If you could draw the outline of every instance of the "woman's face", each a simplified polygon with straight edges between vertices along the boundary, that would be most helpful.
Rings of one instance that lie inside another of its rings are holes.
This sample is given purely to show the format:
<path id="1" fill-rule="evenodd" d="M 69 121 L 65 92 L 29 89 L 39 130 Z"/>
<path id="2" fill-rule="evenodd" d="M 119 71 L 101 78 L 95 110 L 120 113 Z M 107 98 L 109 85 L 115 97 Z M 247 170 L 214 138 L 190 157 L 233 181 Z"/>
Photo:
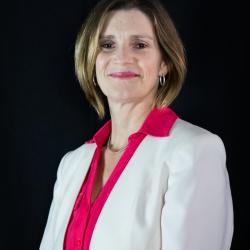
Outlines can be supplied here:
<path id="1" fill-rule="evenodd" d="M 155 34 L 150 20 L 142 11 L 135 9 L 127 10 L 116 11 L 111 14 L 104 28 L 99 41 L 100 51 L 96 60 L 96 74 L 98 83 L 102 91 L 107 97 L 109 101 L 122 103 L 141 102 L 143 101 L 152 103 L 158 87 L 159 75 L 167 74 L 167 66 L 162 62 L 160 52 Z"/>

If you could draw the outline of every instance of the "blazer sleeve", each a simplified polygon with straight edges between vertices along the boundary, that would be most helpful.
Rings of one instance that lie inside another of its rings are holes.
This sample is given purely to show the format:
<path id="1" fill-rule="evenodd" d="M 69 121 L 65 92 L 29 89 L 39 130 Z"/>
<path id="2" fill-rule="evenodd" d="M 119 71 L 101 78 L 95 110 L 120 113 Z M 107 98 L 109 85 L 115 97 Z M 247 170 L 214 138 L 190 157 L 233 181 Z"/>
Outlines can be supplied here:
<path id="1" fill-rule="evenodd" d="M 164 196 L 164 205 L 162 211 L 161 223 L 162 241 L 162 250 L 229 250 L 231 243 L 233 232 L 233 211 L 232 200 L 226 163 L 226 155 L 224 145 L 220 137 L 211 133 L 197 136 L 180 147 L 175 150 L 175 153 L 168 163 L 170 171 L 168 183 L 168 189 Z"/>
<path id="2" fill-rule="evenodd" d="M 67 152 L 62 158 L 60 162 L 59 166 L 57 170 L 57 177 L 54 185 L 53 192 L 53 198 L 50 207 L 46 225 L 40 246 L 39 250 L 49 250 L 53 248 L 54 236 L 55 228 L 53 227 L 57 224 L 55 222 L 56 216 L 56 212 L 61 203 L 62 197 L 63 199 L 60 189 L 62 186 L 62 182 L 63 170 L 65 162 L 67 155 L 71 152 Z"/>

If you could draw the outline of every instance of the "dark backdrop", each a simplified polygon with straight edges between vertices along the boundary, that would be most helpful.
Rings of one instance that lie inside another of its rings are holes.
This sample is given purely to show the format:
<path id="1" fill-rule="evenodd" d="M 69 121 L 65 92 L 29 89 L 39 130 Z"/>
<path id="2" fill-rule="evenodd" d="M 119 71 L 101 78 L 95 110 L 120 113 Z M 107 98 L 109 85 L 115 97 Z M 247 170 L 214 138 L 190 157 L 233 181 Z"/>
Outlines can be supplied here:
<path id="1" fill-rule="evenodd" d="M 67 151 L 72 150 L 84 143 L 103 124 L 85 100 L 74 74 L 73 62 L 74 42 L 82 21 L 96 1 L 75 0 L 71 1 L 55 0 L 34 1 L 28 0 L 20 1 L 14 0 L 1 6 L 1 43 L 1 110 L 1 200 L 1 249 L 38 249 L 47 218 L 58 165 L 61 158 Z M 249 146 L 245 145 L 248 127 L 247 118 L 249 114 L 247 107 L 247 91 L 248 69 L 246 63 L 249 57 L 246 35 L 247 30 L 246 7 L 241 2 L 231 3 L 227 1 L 170 0 L 164 2 L 178 29 L 186 47 L 188 62 L 188 73 L 183 90 L 172 106 L 176 113 L 183 119 L 205 128 L 218 135 L 223 139 L 227 153 L 227 164 L 232 190 L 235 214 L 235 232 L 232 246 L 233 250 L 247 249 L 244 245 L 247 241 L 248 209 L 245 200 L 248 181 L 246 175 L 249 164 L 247 159 Z"/>

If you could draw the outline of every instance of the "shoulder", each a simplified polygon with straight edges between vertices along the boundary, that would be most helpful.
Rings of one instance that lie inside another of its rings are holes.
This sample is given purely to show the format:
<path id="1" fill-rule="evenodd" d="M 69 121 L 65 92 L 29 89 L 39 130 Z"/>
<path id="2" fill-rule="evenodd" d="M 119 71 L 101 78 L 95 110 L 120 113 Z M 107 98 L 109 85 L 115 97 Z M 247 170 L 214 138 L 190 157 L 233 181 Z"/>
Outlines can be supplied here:
<path id="1" fill-rule="evenodd" d="M 96 147 L 96 144 L 92 143 L 85 143 L 70 151 L 65 154 L 64 155 L 61 160 L 58 169 L 58 174 L 61 175 L 70 175 L 70 173 L 74 172 L 81 162 L 82 162 L 91 158 L 93 154 Z"/>
<path id="2" fill-rule="evenodd" d="M 82 161 L 80 160 L 85 157 L 96 148 L 96 144 L 94 143 L 85 143 L 68 152 L 64 155 L 65 161 L 73 163 L 74 162 Z"/>
<path id="3" fill-rule="evenodd" d="M 205 142 L 209 144 L 219 145 L 224 147 L 224 144 L 220 136 L 206 129 L 191 123 L 180 118 L 178 118 L 171 129 L 169 137 L 169 139 L 171 143 L 177 146 L 182 146 L 184 147 L 189 145 L 190 146 L 194 146 L 197 144 L 201 144 Z"/>
<path id="4" fill-rule="evenodd" d="M 188 140 L 196 137 L 203 136 L 210 136 L 215 134 L 204 128 L 187 121 L 180 118 L 177 118 L 172 128 L 171 129 L 170 134 L 171 136 L 176 138 L 180 137 L 184 140 Z"/>
<path id="5" fill-rule="evenodd" d="M 165 138 L 165 143 L 166 147 L 164 151 L 167 152 L 168 158 L 167 160 L 173 163 L 184 163 L 197 161 L 201 158 L 208 161 L 214 159 L 220 160 L 223 163 L 225 163 L 226 153 L 224 144 L 221 138 L 217 135 L 206 129 L 193 124 L 182 119 L 178 118 L 171 129 L 169 136 Z"/>

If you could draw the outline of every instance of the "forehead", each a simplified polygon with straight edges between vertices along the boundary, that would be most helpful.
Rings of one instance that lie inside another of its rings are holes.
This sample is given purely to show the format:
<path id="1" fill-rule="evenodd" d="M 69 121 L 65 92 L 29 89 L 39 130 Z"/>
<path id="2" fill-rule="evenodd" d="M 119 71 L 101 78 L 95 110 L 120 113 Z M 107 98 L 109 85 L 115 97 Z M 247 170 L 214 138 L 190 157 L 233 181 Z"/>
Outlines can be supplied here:
<path id="1" fill-rule="evenodd" d="M 147 15 L 146 15 L 141 11 L 137 9 L 133 9 L 129 10 L 124 10 L 112 11 L 108 17 L 105 23 L 102 33 L 102 35 L 115 35 L 116 33 L 129 34 L 145 34 L 149 35 L 153 37 L 154 35 L 154 30 L 151 21 Z"/>

